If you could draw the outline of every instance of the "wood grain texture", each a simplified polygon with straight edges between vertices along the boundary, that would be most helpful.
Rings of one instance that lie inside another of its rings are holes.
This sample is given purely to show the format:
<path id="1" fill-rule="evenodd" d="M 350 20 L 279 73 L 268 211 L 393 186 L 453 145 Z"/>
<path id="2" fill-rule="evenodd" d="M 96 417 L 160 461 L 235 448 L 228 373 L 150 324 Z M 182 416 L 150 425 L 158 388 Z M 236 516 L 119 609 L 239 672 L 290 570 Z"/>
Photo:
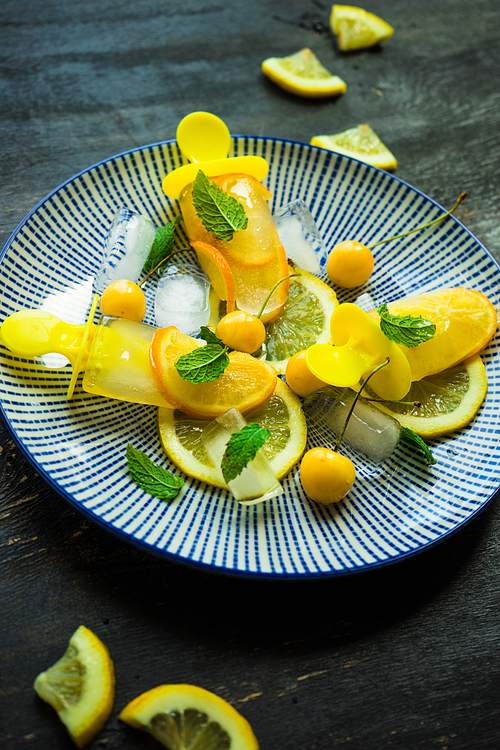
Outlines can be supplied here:
<path id="1" fill-rule="evenodd" d="M 82 623 L 94 630 L 109 647 L 117 670 L 117 700 L 113 716 L 91 748 L 157 748 L 154 740 L 118 723 L 118 711 L 135 695 L 165 681 L 200 684 L 227 699 L 248 718 L 264 750 L 390 749 L 495 750 L 500 746 L 498 714 L 500 569 L 500 510 L 495 502 L 456 535 L 416 558 L 372 572 L 325 581 L 264 583 L 207 575 L 151 557 L 107 534 L 68 505 L 37 474 L 2 425 L 0 432 L 0 712 L 1 746 L 7 750 L 73 747 L 51 708 L 37 699 L 31 686 L 36 675 L 60 657 L 72 632 Z M 308 142 L 313 135 L 337 132 L 367 121 L 399 158 L 398 175 L 449 208 L 464 189 L 469 195 L 456 214 L 499 260 L 500 136 L 500 7 L 497 0 L 418 1 L 379 0 L 367 7 L 395 26 L 395 34 L 384 47 L 341 55 L 328 28 L 329 5 L 318 0 L 233 0 L 114 1 L 110 0 L 4 0 L 0 6 L 0 238 L 2 245 L 29 210 L 50 191 L 79 171 L 120 151 L 174 137 L 178 121 L 191 110 L 207 109 L 223 117 L 232 132 L 290 138 Z M 348 82 L 345 96 L 322 101 L 301 100 L 281 90 L 260 74 L 263 58 L 290 54 L 307 45 L 325 66 Z"/>

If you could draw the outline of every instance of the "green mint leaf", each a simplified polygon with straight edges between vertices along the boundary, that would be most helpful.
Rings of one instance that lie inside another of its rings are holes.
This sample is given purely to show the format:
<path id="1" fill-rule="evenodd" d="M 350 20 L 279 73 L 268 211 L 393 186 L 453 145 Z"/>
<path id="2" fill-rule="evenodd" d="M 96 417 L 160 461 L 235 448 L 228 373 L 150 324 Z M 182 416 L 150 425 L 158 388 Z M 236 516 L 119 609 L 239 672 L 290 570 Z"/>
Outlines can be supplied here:
<path id="1" fill-rule="evenodd" d="M 207 343 L 205 346 L 201 346 L 196 348 L 190 352 L 181 356 L 175 363 L 176 370 L 182 378 L 187 381 L 198 384 L 204 382 L 210 382 L 218 379 L 230 363 L 227 353 L 227 348 L 218 344 Z"/>
<path id="2" fill-rule="evenodd" d="M 223 347 L 225 346 L 222 340 L 218 337 L 216 335 L 211 329 L 206 326 L 201 326 L 200 331 L 200 337 L 205 340 L 209 344 L 217 344 Z"/>
<path id="3" fill-rule="evenodd" d="M 221 468 L 224 478 L 227 483 L 235 479 L 256 455 L 258 451 L 269 437 L 270 433 L 268 429 L 257 424 L 247 424 L 240 430 L 232 434 L 227 444 L 221 463 Z"/>
<path id="4" fill-rule="evenodd" d="M 419 436 L 409 428 L 402 426 L 401 431 L 402 438 L 418 452 L 424 455 L 427 461 L 427 465 L 434 465 L 437 463 L 429 448 L 420 436 Z"/>
<path id="5" fill-rule="evenodd" d="M 151 248 L 143 268 L 143 273 L 149 273 L 172 254 L 173 248 L 175 225 L 181 221 L 182 216 L 178 215 L 170 222 L 164 226 L 157 229 L 155 237 Z"/>
<path id="6" fill-rule="evenodd" d="M 145 491 L 162 500 L 171 500 L 175 498 L 184 484 L 184 480 L 180 477 L 176 476 L 169 471 L 157 465 L 145 454 L 141 451 L 136 449 L 129 443 L 126 450 L 127 465 L 130 473 L 133 479 L 138 486 Z"/>
<path id="7" fill-rule="evenodd" d="M 435 334 L 436 329 L 434 324 L 420 316 L 407 315 L 403 316 L 390 315 L 387 304 L 382 304 L 377 309 L 380 319 L 380 328 L 386 337 L 397 344 L 409 347 L 414 347 L 431 339 Z"/>
<path id="8" fill-rule="evenodd" d="M 248 220 L 243 205 L 233 197 L 226 193 L 214 183 L 209 181 L 203 171 L 199 170 L 193 184 L 192 194 L 194 207 L 205 228 L 216 236 L 218 240 L 231 241 L 235 232 L 248 226 Z"/>

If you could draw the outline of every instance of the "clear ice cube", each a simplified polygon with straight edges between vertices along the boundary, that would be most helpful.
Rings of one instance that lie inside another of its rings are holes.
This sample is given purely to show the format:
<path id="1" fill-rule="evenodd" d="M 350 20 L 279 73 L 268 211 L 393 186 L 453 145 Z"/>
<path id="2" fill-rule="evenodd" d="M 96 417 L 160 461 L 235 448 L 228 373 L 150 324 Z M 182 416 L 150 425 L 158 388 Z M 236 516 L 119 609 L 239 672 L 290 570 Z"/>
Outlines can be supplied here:
<path id="1" fill-rule="evenodd" d="M 156 234 L 156 226 L 147 218 L 133 210 L 126 208 L 121 208 L 115 216 L 105 239 L 103 257 L 95 278 L 93 287 L 94 291 L 101 294 L 111 282 L 121 279 L 127 279 L 134 282 L 138 281 Z"/>
<path id="2" fill-rule="evenodd" d="M 279 234 L 280 240 L 284 247 L 287 255 L 302 269 L 314 274 L 319 275 L 327 260 L 328 252 L 325 244 L 319 232 L 316 224 L 306 204 L 300 200 L 296 200 L 278 209 L 273 217 Z"/>
<path id="3" fill-rule="evenodd" d="M 173 325 L 177 327 L 179 331 L 187 335 L 195 336 L 199 333 L 201 326 L 208 324 L 210 317 L 210 282 L 208 277 L 200 267 L 187 263 L 172 263 L 167 266 L 158 282 L 155 300 L 155 317 L 157 327 L 163 327 Z"/>
<path id="4" fill-rule="evenodd" d="M 392 417 L 381 412 L 361 397 L 357 402 L 343 437 L 342 444 L 348 446 L 354 451 L 361 454 L 375 464 L 385 462 L 394 451 L 400 439 L 401 429 L 399 422 Z M 334 445 L 340 433 L 355 395 L 351 389 L 339 389 L 328 386 L 307 396 L 303 403 L 303 407 L 311 440 L 329 447 Z"/>
<path id="5" fill-rule="evenodd" d="M 263 451 L 259 450 L 253 460 L 248 463 L 239 476 L 227 484 L 236 500 L 244 504 L 250 505 L 265 501 L 282 493 L 283 491 L 269 462 Z M 202 435 L 203 444 L 209 456 L 216 467 L 220 467 L 226 446 L 232 434 L 245 426 L 247 422 L 238 410 L 233 408 L 214 420 L 204 428 Z"/>

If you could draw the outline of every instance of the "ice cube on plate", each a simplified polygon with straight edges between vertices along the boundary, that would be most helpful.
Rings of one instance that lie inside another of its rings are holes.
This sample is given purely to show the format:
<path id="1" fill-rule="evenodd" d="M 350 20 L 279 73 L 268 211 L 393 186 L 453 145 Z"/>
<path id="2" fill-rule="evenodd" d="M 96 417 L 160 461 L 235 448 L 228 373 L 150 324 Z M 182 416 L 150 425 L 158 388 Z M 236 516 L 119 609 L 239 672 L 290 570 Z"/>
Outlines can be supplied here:
<path id="1" fill-rule="evenodd" d="M 121 279 L 127 279 L 134 282 L 138 281 L 152 245 L 156 234 L 156 228 L 153 222 L 136 211 L 126 208 L 121 208 L 114 217 L 110 228 L 105 239 L 103 257 L 102 261 L 96 275 L 93 286 L 94 292 L 102 293 L 111 282 Z"/>
<path id="2" fill-rule="evenodd" d="M 306 204 L 300 200 L 296 200 L 278 209 L 273 217 L 277 228 L 280 240 L 285 249 L 287 256 L 293 260 L 299 268 L 319 276 L 322 268 L 326 263 L 328 255 L 327 249 L 314 220 Z"/>
<path id="3" fill-rule="evenodd" d="M 401 425 L 392 417 L 381 412 L 362 397 L 357 402 L 341 442 L 353 450 L 367 457 L 372 463 L 377 464 L 387 460 L 396 448 L 401 436 Z M 341 431 L 355 395 L 351 389 L 341 389 L 327 386 L 305 397 L 303 408 L 308 428 L 308 433 L 313 440 L 319 440 L 327 447 L 333 447 Z"/>
<path id="4" fill-rule="evenodd" d="M 158 282 L 155 300 L 155 312 L 156 326 L 161 327 L 175 325 L 179 331 L 187 335 L 195 336 L 199 333 L 201 326 L 208 324 L 210 317 L 210 282 L 208 277 L 200 267 L 187 263 L 171 263 L 165 269 Z"/>
<path id="5" fill-rule="evenodd" d="M 259 449 L 254 459 L 250 461 L 238 476 L 227 484 L 236 500 L 243 504 L 250 505 L 265 501 L 282 493 L 283 491 L 269 462 L 263 451 Z M 215 467 L 220 467 L 227 444 L 232 434 L 243 428 L 247 423 L 239 411 L 233 408 L 214 420 L 203 429 L 202 436 L 202 442 Z"/>

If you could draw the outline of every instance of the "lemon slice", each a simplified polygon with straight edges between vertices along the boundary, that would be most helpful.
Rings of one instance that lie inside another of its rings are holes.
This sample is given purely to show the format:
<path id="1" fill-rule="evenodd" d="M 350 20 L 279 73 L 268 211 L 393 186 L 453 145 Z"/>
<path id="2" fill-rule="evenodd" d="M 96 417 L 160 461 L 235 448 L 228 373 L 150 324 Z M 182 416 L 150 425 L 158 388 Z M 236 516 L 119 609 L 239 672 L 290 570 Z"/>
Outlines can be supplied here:
<path id="1" fill-rule="evenodd" d="M 435 438 L 465 427 L 476 415 L 487 393 L 487 379 L 484 366 L 479 355 L 475 355 L 458 365 L 443 372 L 426 377 L 419 381 L 413 383 L 409 392 L 405 398 L 405 402 L 416 400 L 421 402 L 421 407 L 399 404 L 387 404 L 373 403 L 377 408 L 394 417 L 404 426 L 409 428 L 422 437 Z"/>
<path id="2" fill-rule="evenodd" d="M 305 97 L 317 98 L 338 95 L 344 93 L 346 89 L 346 84 L 340 77 L 331 74 L 320 62 L 314 53 L 307 47 L 298 52 L 282 58 L 269 58 L 263 61 L 262 70 L 264 74 L 280 87 L 294 94 Z"/>
<path id="3" fill-rule="evenodd" d="M 331 343 L 330 322 L 331 314 L 339 303 L 333 289 L 314 275 L 299 269 L 295 269 L 301 274 L 290 279 L 290 285 L 287 300 L 283 309 L 279 316 L 266 326 L 266 362 L 274 367 L 279 374 L 283 374 L 290 357 L 316 343 Z"/>
<path id="4" fill-rule="evenodd" d="M 305 449 L 307 431 L 305 419 L 299 399 L 284 382 L 278 379 L 274 393 L 266 403 L 246 416 L 247 422 L 260 424 L 268 429 L 271 434 L 262 449 L 269 460 L 278 479 L 283 478 L 298 460 Z M 183 471 L 197 479 L 222 488 L 228 487 L 220 478 L 220 471 L 215 468 L 204 448 L 201 435 L 204 427 L 210 422 L 196 419 L 182 412 L 161 407 L 158 412 L 158 423 L 160 436 L 163 447 L 170 459 Z"/>
<path id="5" fill-rule="evenodd" d="M 340 50 L 347 51 L 371 47 L 376 44 L 385 42 L 391 37 L 394 31 L 393 27 L 376 15 L 356 6 L 333 5 L 330 17 L 330 25 L 337 38 Z"/>
<path id="6" fill-rule="evenodd" d="M 362 124 L 339 133 L 331 135 L 321 135 L 315 136 L 310 140 L 311 145 L 317 146 L 349 156 L 384 170 L 393 171 L 397 168 L 397 161 L 395 157 L 368 124 Z"/>
<path id="7" fill-rule="evenodd" d="M 63 657 L 47 670 L 38 675 L 34 684 L 34 688 L 38 695 L 55 709 L 78 748 L 83 748 L 91 742 L 104 726 L 112 711 L 115 694 L 115 680 L 114 667 L 107 648 L 94 633 L 81 625 L 71 637 L 67 650 Z"/>
<path id="8" fill-rule="evenodd" d="M 190 685 L 181 684 L 177 685 L 161 685 L 140 695 L 132 701 L 121 711 L 119 718 L 130 726 L 152 734 L 165 748 L 180 750 L 259 750 L 259 744 L 247 720 L 222 698 L 202 688 Z"/>

